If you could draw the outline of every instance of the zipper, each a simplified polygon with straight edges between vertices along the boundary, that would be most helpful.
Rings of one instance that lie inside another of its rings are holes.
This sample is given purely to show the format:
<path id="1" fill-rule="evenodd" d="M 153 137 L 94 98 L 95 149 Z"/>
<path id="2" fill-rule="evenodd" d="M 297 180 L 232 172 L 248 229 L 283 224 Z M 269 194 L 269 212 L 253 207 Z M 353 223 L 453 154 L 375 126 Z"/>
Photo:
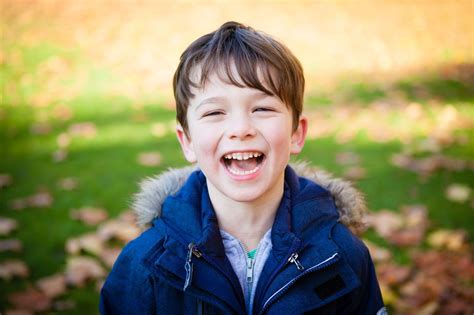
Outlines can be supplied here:
<path id="1" fill-rule="evenodd" d="M 197 248 L 197 245 L 193 243 L 188 244 L 188 249 L 187 258 L 185 263 L 186 277 L 185 282 L 183 287 L 183 291 L 184 291 L 188 288 L 192 281 L 193 272 L 193 268 L 192 257 L 193 255 L 199 258 L 203 255 L 202 254 Z"/>
<path id="2" fill-rule="evenodd" d="M 302 272 L 297 276 L 292 279 L 274 293 L 267 299 L 262 308 L 259 314 L 263 314 L 272 302 L 278 298 L 292 285 L 299 279 L 304 276 L 308 274 L 326 267 L 334 261 L 337 257 L 339 253 L 335 253 L 323 261 L 309 268 Z M 291 257 L 295 254 L 292 254 L 288 260 L 290 262 Z M 294 262 L 296 265 L 297 259 L 296 261 L 297 255 Z"/>
<path id="3" fill-rule="evenodd" d="M 224 275 L 226 275 L 226 273 L 220 268 L 214 264 L 212 262 L 209 258 L 207 258 L 205 254 L 201 252 L 198 248 L 198 245 L 192 242 L 188 245 L 188 249 L 187 256 L 185 264 L 186 276 L 185 282 L 183 287 L 183 291 L 187 291 L 185 290 L 188 289 L 192 282 L 193 272 L 193 268 L 192 257 L 194 256 L 197 258 L 202 258 L 209 264 L 218 270 Z M 241 284 L 237 284 L 240 291 L 241 293 L 240 285 Z M 244 310 L 245 308 L 245 303 L 242 299 L 242 301 L 240 301 L 244 303 Z"/>
<path id="4" fill-rule="evenodd" d="M 299 262 L 298 258 L 298 254 L 299 253 L 295 252 L 289 257 L 288 262 L 290 263 L 294 263 L 299 271 L 303 271 L 305 269 L 303 265 Z"/>
<path id="5" fill-rule="evenodd" d="M 250 290 L 251 290 L 251 285 L 253 281 L 253 275 L 254 271 L 253 271 L 255 263 L 255 259 L 254 259 L 247 257 L 247 266 L 246 281 L 248 285 Z"/>

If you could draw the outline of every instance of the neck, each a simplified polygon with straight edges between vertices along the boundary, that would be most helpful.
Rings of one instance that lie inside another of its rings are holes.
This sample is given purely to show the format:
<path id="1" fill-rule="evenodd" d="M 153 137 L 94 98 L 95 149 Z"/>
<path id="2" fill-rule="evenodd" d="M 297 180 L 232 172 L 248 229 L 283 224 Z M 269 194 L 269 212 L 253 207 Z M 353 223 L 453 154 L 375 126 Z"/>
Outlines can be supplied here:
<path id="1" fill-rule="evenodd" d="M 273 225 L 274 219 L 283 195 L 283 179 L 281 184 L 276 184 L 272 190 L 268 192 L 265 197 L 258 200 L 248 201 L 243 202 L 234 200 L 222 195 L 217 194 L 214 188 L 209 185 L 209 195 L 217 217 L 219 226 L 223 230 L 237 238 L 243 243 L 247 250 L 252 250 L 256 248 L 264 235 Z"/>

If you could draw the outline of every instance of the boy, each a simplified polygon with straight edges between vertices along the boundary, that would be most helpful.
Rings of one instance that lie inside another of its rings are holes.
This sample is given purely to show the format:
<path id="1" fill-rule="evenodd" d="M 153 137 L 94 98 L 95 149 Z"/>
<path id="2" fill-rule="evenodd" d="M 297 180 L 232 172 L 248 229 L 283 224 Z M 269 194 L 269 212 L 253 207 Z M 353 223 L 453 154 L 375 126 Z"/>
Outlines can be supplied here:
<path id="1" fill-rule="evenodd" d="M 365 246 L 338 221 L 354 224 L 363 207 L 360 196 L 347 184 L 327 178 L 320 174 L 307 174 L 334 192 L 340 215 L 329 191 L 309 180 L 298 176 L 288 164 L 290 155 L 302 151 L 307 129 L 307 120 L 301 115 L 304 86 L 303 70 L 299 62 L 287 48 L 267 35 L 235 22 L 227 22 L 216 31 L 196 40 L 184 51 L 174 78 L 174 89 L 177 108 L 177 136 L 187 161 L 198 164 L 198 170 L 187 169 L 172 171 L 144 183 L 135 205 L 140 223 L 152 226 L 124 249 L 102 289 L 100 311 L 104 314 L 314 314 L 385 314 L 383 303 L 370 256 Z M 300 172 L 306 171 L 299 165 Z"/>

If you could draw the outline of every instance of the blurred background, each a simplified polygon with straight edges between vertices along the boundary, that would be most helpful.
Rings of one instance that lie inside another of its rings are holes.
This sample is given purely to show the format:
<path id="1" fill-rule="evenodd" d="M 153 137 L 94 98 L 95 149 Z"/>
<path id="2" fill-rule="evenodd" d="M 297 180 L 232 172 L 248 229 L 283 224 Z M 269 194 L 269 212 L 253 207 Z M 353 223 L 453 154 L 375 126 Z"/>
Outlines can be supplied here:
<path id="1" fill-rule="evenodd" d="M 375 261 L 385 301 L 393 314 L 472 314 L 474 310 L 474 273 L 472 238 L 474 234 L 474 3 L 468 0 L 410 1 L 341 0 L 337 1 L 116 1 L 108 0 L 54 1 L 0 0 L 1 49 L 0 54 L 0 313 L 5 314 L 97 314 L 98 294 L 103 280 L 123 245 L 139 233 L 129 206 L 140 180 L 169 168 L 186 165 L 174 136 L 174 101 L 172 95 L 172 77 L 182 52 L 195 38 L 215 30 L 226 21 L 235 20 L 266 32 L 285 43 L 302 62 L 307 80 L 305 112 L 311 121 L 306 148 L 297 159 L 351 180 L 364 192 L 371 212 L 367 219 L 368 229 L 361 236 L 368 245 Z"/>

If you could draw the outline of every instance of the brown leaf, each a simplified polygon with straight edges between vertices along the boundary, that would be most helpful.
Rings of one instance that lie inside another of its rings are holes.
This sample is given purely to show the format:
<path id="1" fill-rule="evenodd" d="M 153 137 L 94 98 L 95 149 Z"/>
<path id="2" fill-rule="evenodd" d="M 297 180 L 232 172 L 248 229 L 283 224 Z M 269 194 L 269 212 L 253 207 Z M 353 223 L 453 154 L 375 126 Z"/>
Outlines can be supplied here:
<path id="1" fill-rule="evenodd" d="M 0 174 L 0 189 L 11 185 L 13 181 L 12 178 L 13 177 L 9 174 Z"/>
<path id="2" fill-rule="evenodd" d="M 121 248 L 114 247 L 116 248 L 106 248 L 99 253 L 99 258 L 104 262 L 107 267 L 111 268 L 115 262 L 121 251 Z"/>
<path id="3" fill-rule="evenodd" d="M 52 158 L 54 162 L 58 163 L 64 161 L 68 156 L 68 151 L 67 151 L 63 149 L 59 149 L 55 151 L 54 151 L 52 155 Z"/>
<path id="4" fill-rule="evenodd" d="M 11 201 L 10 206 L 13 210 L 21 210 L 27 207 L 28 205 L 28 203 L 27 198 L 18 198 Z"/>
<path id="5" fill-rule="evenodd" d="M 389 210 L 382 210 L 375 213 L 371 213 L 368 218 L 368 222 L 369 226 L 373 227 L 377 233 L 381 236 L 385 238 L 389 237 L 403 226 L 403 220 L 400 214 L 394 212 Z"/>
<path id="6" fill-rule="evenodd" d="M 59 105 L 54 108 L 53 113 L 52 113 L 54 118 L 64 121 L 66 121 L 70 120 L 73 116 L 73 114 L 72 110 L 69 106 L 63 105 Z"/>
<path id="7" fill-rule="evenodd" d="M 378 246 L 371 242 L 365 239 L 363 241 L 369 250 L 372 260 L 377 263 L 387 261 L 391 259 L 392 255 L 390 251 L 382 247 Z"/>
<path id="8" fill-rule="evenodd" d="M 32 311 L 20 309 L 14 309 L 10 310 L 7 310 L 5 313 L 5 315 L 33 315 L 34 313 Z"/>
<path id="9" fill-rule="evenodd" d="M 7 260 L 2 263 L 0 263 L 0 278 L 5 280 L 9 280 L 14 277 L 24 278 L 28 277 L 29 273 L 29 270 L 27 266 L 23 261 L 15 259 L 9 259 L 11 260 Z"/>
<path id="10" fill-rule="evenodd" d="M 97 234 L 93 233 L 88 233 L 78 237 L 69 239 L 66 243 L 66 252 L 74 255 L 79 254 L 81 250 L 97 255 L 103 251 L 104 247 L 103 240 Z"/>
<path id="11" fill-rule="evenodd" d="M 360 180 L 366 177 L 367 172 L 366 169 L 360 166 L 353 166 L 347 169 L 346 169 L 343 175 L 343 177 L 344 177 L 350 180 Z"/>
<path id="12" fill-rule="evenodd" d="M 343 152 L 336 154 L 336 163 L 340 165 L 350 165 L 359 164 L 360 162 L 360 156 L 357 154 L 353 152 Z"/>
<path id="13" fill-rule="evenodd" d="M 20 240 L 16 239 L 4 239 L 0 240 L 0 252 L 11 251 L 18 252 L 22 251 L 23 248 L 22 243 Z"/>
<path id="14" fill-rule="evenodd" d="M 50 124 L 46 122 L 40 122 L 32 125 L 30 130 L 33 135 L 44 135 L 49 134 L 52 130 L 52 128 Z"/>
<path id="15" fill-rule="evenodd" d="M 97 132 L 97 130 L 95 124 L 91 122 L 84 122 L 80 123 L 77 123 L 73 124 L 69 127 L 68 132 L 73 136 L 75 136 L 87 138 L 92 138 L 96 136 Z"/>
<path id="16" fill-rule="evenodd" d="M 140 153 L 138 157 L 138 163 L 141 165 L 151 167 L 157 166 L 161 164 L 162 158 L 160 153 L 158 152 L 143 152 L 145 153 Z"/>
<path id="17" fill-rule="evenodd" d="M 41 191 L 27 198 L 27 202 L 30 207 L 45 208 L 49 207 L 51 206 L 53 202 L 53 198 L 51 194 L 49 192 L 45 191 Z"/>
<path id="18" fill-rule="evenodd" d="M 438 230 L 434 232 L 429 235 L 427 240 L 429 245 L 436 248 L 445 248 L 449 250 L 456 251 L 467 250 L 468 248 L 467 239 L 467 235 L 466 231 L 462 230 L 451 230 L 441 229 L 443 230 Z"/>
<path id="19" fill-rule="evenodd" d="M 411 271 L 410 267 L 404 266 L 399 266 L 389 262 L 387 262 L 377 266 L 377 273 L 379 281 L 389 286 L 397 285 L 402 283 L 406 281 L 410 275 Z"/>
<path id="20" fill-rule="evenodd" d="M 37 312 L 46 311 L 51 308 L 51 299 L 47 296 L 41 292 L 33 288 L 28 288 L 26 291 L 22 292 L 13 293 L 8 296 L 8 301 L 12 304 L 19 309 Z"/>
<path id="21" fill-rule="evenodd" d="M 71 139 L 68 133 L 62 133 L 58 135 L 57 139 L 57 143 L 59 147 L 59 148 L 64 149 L 68 147 L 70 145 Z"/>
<path id="22" fill-rule="evenodd" d="M 49 276 L 41 279 L 36 282 L 36 286 L 47 296 L 51 298 L 54 298 L 63 294 L 66 292 L 66 280 L 64 274 L 54 274 L 56 275 Z"/>
<path id="23" fill-rule="evenodd" d="M 88 225 L 96 225 L 104 221 L 108 218 L 108 214 L 105 210 L 101 208 L 89 207 L 83 207 L 85 208 L 78 209 L 74 209 L 70 211 L 71 218 L 82 221 L 83 222 Z"/>
<path id="24" fill-rule="evenodd" d="M 60 188 L 67 191 L 75 190 L 78 186 L 78 180 L 75 178 L 69 177 L 67 178 L 63 178 L 58 181 L 58 184 L 59 188 Z"/>
<path id="25" fill-rule="evenodd" d="M 0 217 L 0 235 L 3 236 L 9 235 L 13 230 L 17 229 L 17 227 L 18 225 L 16 220 L 9 218 L 4 217 Z"/>
<path id="26" fill-rule="evenodd" d="M 466 202 L 469 198 L 471 193 L 471 189 L 469 186 L 461 184 L 455 183 L 448 186 L 445 192 L 446 198 L 451 201 L 459 203 L 463 203 Z"/>
<path id="27" fill-rule="evenodd" d="M 125 211 L 120 215 L 119 220 L 125 222 L 129 223 L 133 225 L 135 224 L 136 220 L 136 216 L 134 212 L 130 210 L 126 210 L 128 211 Z"/>
<path id="28" fill-rule="evenodd" d="M 98 229 L 97 233 L 101 239 L 105 240 L 109 240 L 114 238 L 124 242 L 128 242 L 132 240 L 137 237 L 140 233 L 140 229 L 136 226 L 134 224 L 122 221 L 116 220 L 110 220 L 101 225 Z"/>
<path id="29" fill-rule="evenodd" d="M 152 125 L 151 130 L 152 135 L 156 137 L 161 138 L 167 135 L 169 131 L 168 130 L 167 125 L 164 123 L 159 122 Z"/>
<path id="30" fill-rule="evenodd" d="M 90 257 L 80 256 L 72 257 L 68 259 L 65 275 L 67 284 L 78 287 L 84 287 L 87 281 L 96 279 L 104 277 L 106 273 L 104 269 L 97 260 Z"/>

